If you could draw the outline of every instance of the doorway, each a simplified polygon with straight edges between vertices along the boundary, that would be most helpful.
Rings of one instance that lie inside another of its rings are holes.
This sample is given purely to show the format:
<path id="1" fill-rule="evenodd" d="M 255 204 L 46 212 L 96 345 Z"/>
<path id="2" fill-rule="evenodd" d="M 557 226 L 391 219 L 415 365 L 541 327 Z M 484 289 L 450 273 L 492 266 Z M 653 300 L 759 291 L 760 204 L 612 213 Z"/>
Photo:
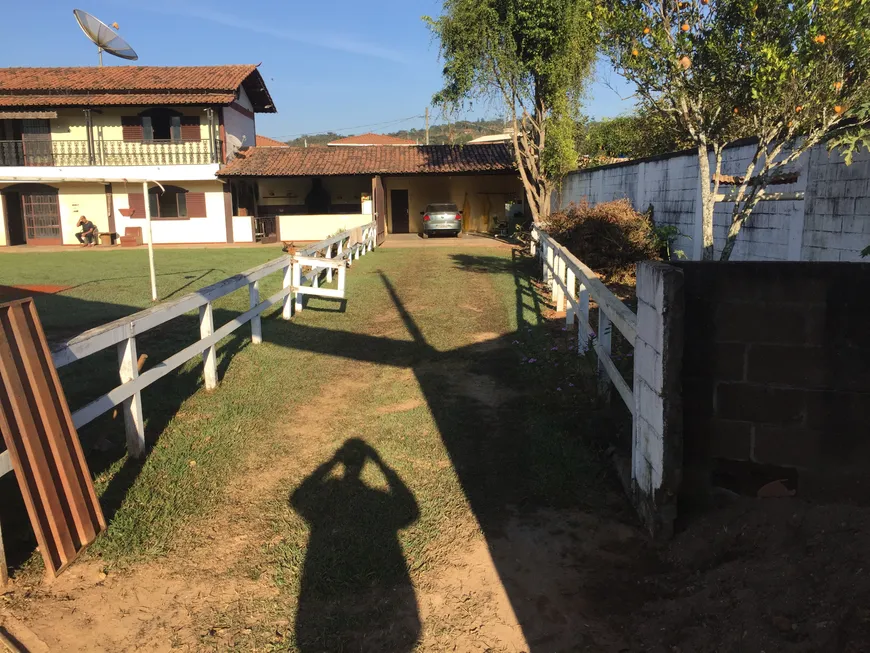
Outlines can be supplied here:
<path id="1" fill-rule="evenodd" d="M 17 192 L 8 192 L 4 194 L 6 210 L 6 219 L 9 239 L 8 245 L 22 245 L 26 244 L 24 224 L 22 212 L 21 195 Z"/>
<path id="2" fill-rule="evenodd" d="M 407 189 L 395 189 L 391 191 L 391 214 L 392 226 L 391 233 L 409 233 L 409 194 Z"/>
<path id="3" fill-rule="evenodd" d="M 56 188 L 41 184 L 18 184 L 2 190 L 6 206 L 7 220 L 11 245 L 62 245 L 62 236 L 58 192 Z"/>

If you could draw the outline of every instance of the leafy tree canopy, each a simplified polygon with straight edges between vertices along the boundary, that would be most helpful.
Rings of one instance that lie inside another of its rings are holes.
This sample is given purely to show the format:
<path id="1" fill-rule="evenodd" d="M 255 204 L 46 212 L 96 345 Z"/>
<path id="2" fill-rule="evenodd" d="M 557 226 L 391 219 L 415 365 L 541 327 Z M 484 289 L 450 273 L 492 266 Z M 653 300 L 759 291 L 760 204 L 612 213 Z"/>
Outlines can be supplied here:
<path id="1" fill-rule="evenodd" d="M 549 214 L 551 192 L 560 178 L 577 165 L 575 136 L 579 102 L 596 56 L 598 29 L 595 19 L 593 0 L 445 0 L 442 14 L 438 19 L 425 18 L 440 42 L 444 66 L 444 87 L 434 98 L 436 103 L 455 106 L 476 101 L 497 101 L 512 118 L 515 154 L 531 209 L 536 220 Z"/>

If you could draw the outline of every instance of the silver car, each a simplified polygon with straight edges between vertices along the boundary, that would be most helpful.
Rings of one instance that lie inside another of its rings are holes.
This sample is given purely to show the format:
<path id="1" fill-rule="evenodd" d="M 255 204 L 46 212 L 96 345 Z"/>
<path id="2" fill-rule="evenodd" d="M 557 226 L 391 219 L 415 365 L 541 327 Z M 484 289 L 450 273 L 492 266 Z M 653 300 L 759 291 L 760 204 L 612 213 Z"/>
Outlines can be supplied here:
<path id="1" fill-rule="evenodd" d="M 462 213 L 454 203 L 434 203 L 427 205 L 426 210 L 421 212 L 423 219 L 423 229 L 422 234 L 424 238 L 428 238 L 432 234 L 439 233 L 451 235 L 458 237 L 461 233 L 462 229 Z"/>

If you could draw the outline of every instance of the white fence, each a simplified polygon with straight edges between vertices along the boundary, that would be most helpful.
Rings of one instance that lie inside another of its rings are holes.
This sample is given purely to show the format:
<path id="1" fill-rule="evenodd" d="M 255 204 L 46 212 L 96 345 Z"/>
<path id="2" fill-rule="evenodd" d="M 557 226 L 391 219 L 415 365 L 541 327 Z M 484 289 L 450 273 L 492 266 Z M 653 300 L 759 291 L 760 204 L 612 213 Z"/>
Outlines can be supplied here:
<path id="1" fill-rule="evenodd" d="M 141 391 L 195 357 L 202 355 L 205 389 L 215 389 L 218 383 L 216 343 L 250 321 L 252 344 L 262 343 L 261 313 L 281 303 L 283 319 L 290 319 L 295 312 L 303 310 L 303 296 L 309 295 L 344 299 L 346 268 L 376 246 L 377 225 L 373 222 L 360 228 L 343 232 L 290 255 L 286 255 L 177 299 L 165 302 L 116 321 L 86 331 L 54 349 L 52 356 L 55 366 L 59 368 L 113 346 L 117 347 L 121 385 L 73 412 L 73 425 L 78 429 L 121 403 L 123 408 L 128 451 L 134 457 L 142 456 L 145 448 L 143 409 Z M 200 339 L 139 375 L 136 339 L 138 335 L 197 309 L 199 313 Z M 222 326 L 214 328 L 213 301 L 248 286 L 249 310 Z M 282 289 L 264 301 L 260 300 L 259 287 L 261 279 L 279 272 L 283 273 Z M 8 452 L 4 451 L 0 456 L 0 476 L 12 470 Z M 337 289 L 319 287 L 322 276 L 330 283 L 337 272 Z"/>
<path id="2" fill-rule="evenodd" d="M 667 536 L 672 532 L 682 457 L 680 378 L 682 355 L 682 272 L 667 264 L 646 262 L 638 265 L 637 282 L 638 313 L 631 312 L 598 278 L 596 274 L 563 246 L 536 227 L 532 228 L 531 252 L 541 259 L 544 280 L 551 290 L 557 311 L 565 310 L 567 327 L 573 328 L 576 319 L 578 326 L 578 353 L 585 354 L 591 345 L 597 357 L 601 391 L 606 391 L 613 384 L 632 416 L 632 437 L 630 466 L 619 464 L 625 486 L 651 533 L 657 536 Z M 633 377 L 631 388 L 614 363 L 611 354 L 612 334 L 615 327 L 633 349 Z M 589 316 L 590 298 L 598 307 L 597 330 L 593 330 Z"/>
<path id="3" fill-rule="evenodd" d="M 532 229 L 532 255 L 539 255 L 542 262 L 545 280 L 552 291 L 557 311 L 566 310 L 566 324 L 572 328 L 576 316 L 578 323 L 578 353 L 586 353 L 590 341 L 597 356 L 599 371 L 605 388 L 609 379 L 632 414 L 636 411 L 633 393 L 611 358 L 612 328 L 616 327 L 629 343 L 634 344 L 637 333 L 637 316 L 610 291 L 598 278 L 596 274 L 563 246 L 536 227 Z M 590 323 L 589 310 L 590 297 L 598 305 L 597 332 Z"/>

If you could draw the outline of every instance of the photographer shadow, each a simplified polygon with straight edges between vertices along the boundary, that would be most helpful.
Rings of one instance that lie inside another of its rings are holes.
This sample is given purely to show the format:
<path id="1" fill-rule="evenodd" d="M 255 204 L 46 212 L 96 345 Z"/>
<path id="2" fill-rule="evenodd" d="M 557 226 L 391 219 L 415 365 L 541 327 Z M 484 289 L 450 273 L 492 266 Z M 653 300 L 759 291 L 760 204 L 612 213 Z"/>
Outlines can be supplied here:
<path id="1" fill-rule="evenodd" d="M 397 533 L 412 524 L 419 518 L 419 508 L 411 491 L 371 446 L 356 437 L 346 441 L 329 461 L 319 466 L 290 496 L 290 505 L 309 523 L 310 533 L 302 576 L 295 630 L 297 646 L 305 653 L 318 651 L 378 651 L 409 652 L 415 648 L 421 629 L 417 602 Z M 363 470 L 370 460 L 386 482 L 386 490 L 373 487 L 363 480 Z"/>

